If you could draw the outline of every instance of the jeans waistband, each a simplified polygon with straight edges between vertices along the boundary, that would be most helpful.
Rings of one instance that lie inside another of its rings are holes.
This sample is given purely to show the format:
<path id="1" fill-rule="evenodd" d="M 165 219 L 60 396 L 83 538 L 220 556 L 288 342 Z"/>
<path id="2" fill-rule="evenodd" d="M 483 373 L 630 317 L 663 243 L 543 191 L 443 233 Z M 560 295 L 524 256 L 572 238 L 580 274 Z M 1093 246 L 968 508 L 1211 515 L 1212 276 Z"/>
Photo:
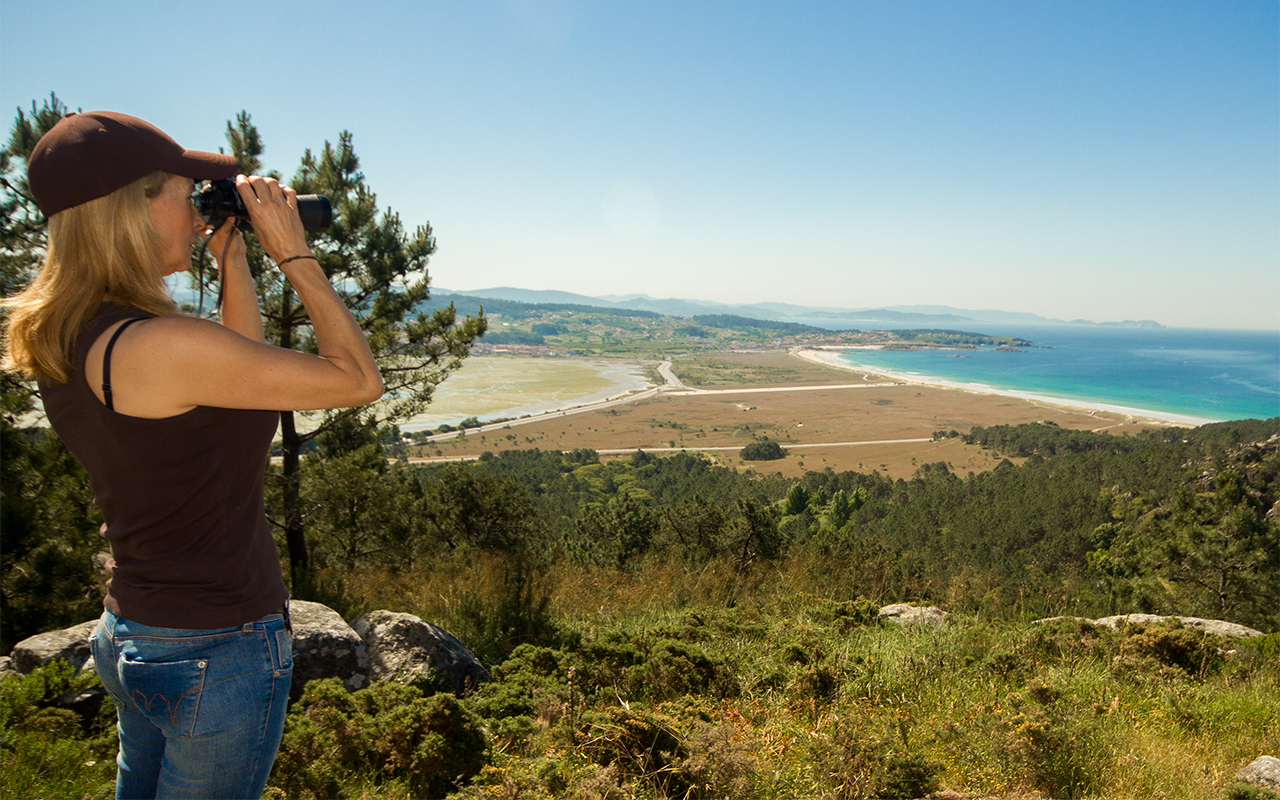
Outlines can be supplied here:
<path id="1" fill-rule="evenodd" d="M 151 626 L 114 615 L 110 610 L 104 610 L 101 623 L 111 637 L 116 639 L 122 626 L 125 630 L 123 635 L 127 637 L 144 636 L 171 638 L 196 638 L 204 636 L 222 635 L 240 632 L 265 631 L 282 626 L 291 631 L 291 625 L 287 607 L 268 614 L 256 620 L 239 625 L 208 629 L 179 628 L 159 626 Z"/>

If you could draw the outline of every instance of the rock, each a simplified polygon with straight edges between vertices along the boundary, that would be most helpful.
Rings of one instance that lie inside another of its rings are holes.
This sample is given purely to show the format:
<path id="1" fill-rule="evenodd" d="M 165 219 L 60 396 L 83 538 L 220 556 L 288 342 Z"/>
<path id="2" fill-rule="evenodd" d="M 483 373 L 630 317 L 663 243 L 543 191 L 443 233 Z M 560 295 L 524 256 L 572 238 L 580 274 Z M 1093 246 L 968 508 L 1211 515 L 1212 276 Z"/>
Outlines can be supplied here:
<path id="1" fill-rule="evenodd" d="M 1280 792 L 1280 758 L 1266 755 L 1259 757 L 1235 774 L 1235 781 L 1265 788 L 1275 792 Z"/>
<path id="2" fill-rule="evenodd" d="M 291 695 L 292 700 L 299 699 L 307 681 L 321 678 L 338 677 L 350 692 L 360 688 L 367 684 L 369 661 L 364 642 L 337 612 L 322 604 L 308 601 L 292 600 L 289 606 L 293 629 L 292 638 L 294 668 Z"/>
<path id="3" fill-rule="evenodd" d="M 369 660 L 369 676 L 371 680 L 395 680 L 402 683 L 426 681 L 441 689 L 460 695 L 481 682 L 492 680 L 491 676 L 462 643 L 451 635 L 411 614 L 382 611 L 374 611 L 356 620 L 352 626 L 367 648 Z"/>
<path id="4" fill-rule="evenodd" d="M 294 670 L 290 699 L 297 700 L 310 679 L 337 677 L 350 692 L 364 687 L 371 680 L 393 679 L 404 682 L 426 679 L 441 689 L 461 694 L 480 682 L 493 679 L 473 655 L 458 639 L 413 615 L 376 610 L 357 621 L 355 626 L 348 625 L 337 612 L 317 602 L 293 601 L 289 604 L 293 628 L 292 643 Z M 0 678 L 11 672 L 26 674 L 60 657 L 76 668 L 93 668 L 87 640 L 98 620 L 94 620 L 63 630 L 44 633 L 19 642 L 10 656 L 0 659 Z"/>
<path id="5" fill-rule="evenodd" d="M 0 656 L 0 682 L 11 675 L 16 673 L 12 663 L 12 659 L 8 656 Z"/>
<path id="6" fill-rule="evenodd" d="M 102 704 L 108 697 L 108 693 L 98 682 L 91 687 L 75 694 L 65 695 L 59 699 L 59 705 L 72 711 L 78 715 L 83 726 L 88 729 L 99 715 Z"/>
<path id="7" fill-rule="evenodd" d="M 907 604 L 894 604 L 880 608 L 878 614 L 879 619 L 901 625 L 921 623 L 937 626 L 944 624 L 947 613 L 936 607 L 918 607 Z"/>
<path id="8" fill-rule="evenodd" d="M 66 629 L 38 634 L 20 642 L 13 648 L 11 655 L 13 666 L 19 673 L 26 674 L 57 659 L 65 659 L 76 669 L 80 669 L 90 657 L 88 638 L 99 620 L 95 619 Z"/>
<path id="9" fill-rule="evenodd" d="M 1263 636 L 1262 632 L 1238 624 L 1217 620 L 1172 616 L 1163 616 L 1147 614 L 1129 614 L 1102 618 L 1094 621 L 1094 625 L 1118 630 L 1124 625 L 1158 625 L 1170 620 L 1178 620 L 1184 627 L 1202 630 L 1211 634 L 1239 638 L 1249 638 Z"/>

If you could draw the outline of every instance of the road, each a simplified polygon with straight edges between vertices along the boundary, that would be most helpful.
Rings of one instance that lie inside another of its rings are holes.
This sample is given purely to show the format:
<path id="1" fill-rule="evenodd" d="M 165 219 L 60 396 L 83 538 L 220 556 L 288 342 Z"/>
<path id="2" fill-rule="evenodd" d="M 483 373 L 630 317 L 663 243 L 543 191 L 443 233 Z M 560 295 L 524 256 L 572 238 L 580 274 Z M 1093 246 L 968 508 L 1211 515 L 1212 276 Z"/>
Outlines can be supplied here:
<path id="1" fill-rule="evenodd" d="M 643 446 L 630 448 L 600 449 L 594 451 L 602 455 L 623 455 L 642 450 L 647 453 L 703 452 L 720 451 L 741 451 L 742 445 L 732 446 L 660 447 Z M 835 447 L 922 443 L 933 441 L 930 438 L 913 438 L 909 439 L 879 440 L 794 444 L 785 444 L 783 449 L 790 450 Z M 417 464 L 449 463 L 478 460 L 479 456 L 451 456 L 453 457 L 410 458 L 408 463 Z"/>

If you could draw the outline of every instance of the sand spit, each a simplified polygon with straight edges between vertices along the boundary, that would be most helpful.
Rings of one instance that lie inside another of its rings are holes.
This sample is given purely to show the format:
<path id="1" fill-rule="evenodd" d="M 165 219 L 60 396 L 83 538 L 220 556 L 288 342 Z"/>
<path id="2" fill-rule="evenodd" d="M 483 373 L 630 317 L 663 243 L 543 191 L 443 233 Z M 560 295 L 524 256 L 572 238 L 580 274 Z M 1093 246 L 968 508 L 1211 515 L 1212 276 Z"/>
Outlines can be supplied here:
<path id="1" fill-rule="evenodd" d="M 831 347 L 819 349 L 793 349 L 793 355 L 812 362 L 849 371 L 877 375 L 905 384 L 914 384 L 953 389 L 980 394 L 1006 396 L 1057 408 L 1124 414 L 1133 419 L 1178 426 L 1197 426 L 1212 423 L 1216 420 L 1102 403 L 1098 403 L 1055 397 L 1022 391 L 1001 389 L 982 384 L 970 384 L 925 376 L 888 372 L 880 368 L 853 364 L 843 359 L 841 355 L 856 353 L 861 347 L 838 348 Z"/>

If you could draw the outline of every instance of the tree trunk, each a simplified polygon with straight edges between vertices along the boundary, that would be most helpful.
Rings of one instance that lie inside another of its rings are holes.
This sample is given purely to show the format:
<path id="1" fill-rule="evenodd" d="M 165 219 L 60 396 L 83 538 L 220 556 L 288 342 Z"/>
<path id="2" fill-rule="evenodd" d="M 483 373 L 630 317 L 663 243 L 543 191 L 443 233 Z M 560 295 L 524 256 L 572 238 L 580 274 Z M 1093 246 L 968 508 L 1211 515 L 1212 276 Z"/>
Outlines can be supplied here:
<path id="1" fill-rule="evenodd" d="M 308 585 L 309 558 L 302 516 L 300 486 L 300 454 L 302 442 L 295 425 L 294 413 L 290 411 L 281 411 L 282 461 L 282 500 L 286 542 L 290 564 L 291 587 L 296 595 Z M 291 290 L 287 282 L 281 288 L 280 348 L 293 349 L 294 316 Z"/>
<path id="2" fill-rule="evenodd" d="M 296 430 L 293 411 L 281 412 L 281 427 L 283 451 L 283 476 L 282 500 L 286 542 L 289 556 L 291 584 L 295 594 L 306 585 L 309 559 L 300 506 L 300 454 L 301 442 Z"/>

